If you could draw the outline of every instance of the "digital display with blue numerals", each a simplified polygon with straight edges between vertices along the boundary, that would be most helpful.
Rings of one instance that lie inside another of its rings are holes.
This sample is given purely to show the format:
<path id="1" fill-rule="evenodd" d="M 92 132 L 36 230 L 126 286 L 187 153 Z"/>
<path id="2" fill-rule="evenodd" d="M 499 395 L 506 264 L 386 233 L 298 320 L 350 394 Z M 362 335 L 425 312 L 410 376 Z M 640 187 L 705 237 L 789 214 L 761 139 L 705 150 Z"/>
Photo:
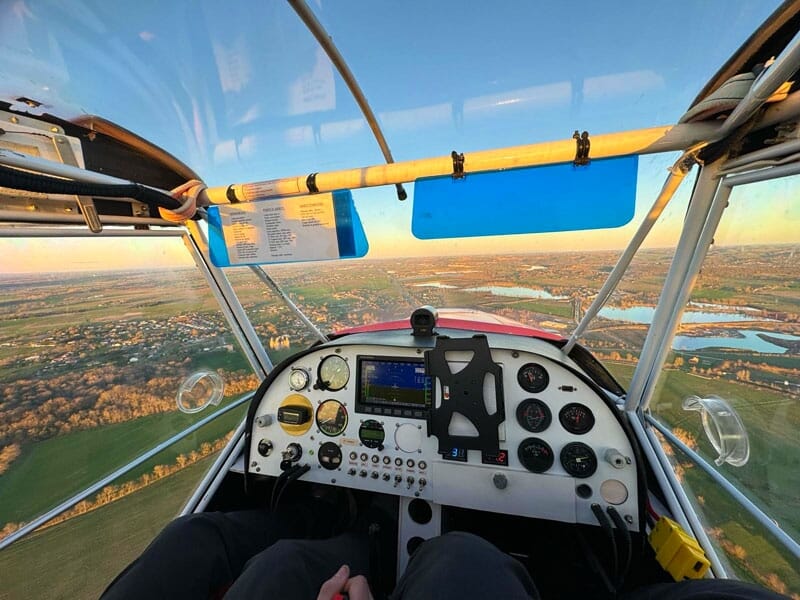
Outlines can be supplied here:
<path id="1" fill-rule="evenodd" d="M 444 460 L 448 460 L 462 462 L 467 462 L 467 450 L 463 448 L 453 448 L 448 452 L 443 454 L 442 457 Z"/>

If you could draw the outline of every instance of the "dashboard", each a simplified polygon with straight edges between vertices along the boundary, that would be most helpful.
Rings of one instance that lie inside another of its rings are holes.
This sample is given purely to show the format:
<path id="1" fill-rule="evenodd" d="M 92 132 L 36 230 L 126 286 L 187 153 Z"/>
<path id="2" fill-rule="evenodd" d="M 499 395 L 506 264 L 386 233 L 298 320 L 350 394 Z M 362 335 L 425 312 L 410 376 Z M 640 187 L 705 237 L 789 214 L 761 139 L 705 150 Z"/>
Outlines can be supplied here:
<path id="1" fill-rule="evenodd" d="M 612 395 L 594 384 L 581 367 L 545 340 L 506 334 L 473 335 L 469 332 L 441 330 L 439 336 L 413 337 L 407 330 L 358 333 L 319 345 L 284 363 L 271 374 L 266 390 L 251 409 L 248 473 L 277 477 L 293 465 L 308 465 L 302 480 L 399 496 L 403 500 L 422 499 L 436 506 L 452 506 L 555 521 L 598 525 L 591 505 L 614 506 L 633 531 L 639 530 L 639 498 L 636 453 L 621 423 Z"/>

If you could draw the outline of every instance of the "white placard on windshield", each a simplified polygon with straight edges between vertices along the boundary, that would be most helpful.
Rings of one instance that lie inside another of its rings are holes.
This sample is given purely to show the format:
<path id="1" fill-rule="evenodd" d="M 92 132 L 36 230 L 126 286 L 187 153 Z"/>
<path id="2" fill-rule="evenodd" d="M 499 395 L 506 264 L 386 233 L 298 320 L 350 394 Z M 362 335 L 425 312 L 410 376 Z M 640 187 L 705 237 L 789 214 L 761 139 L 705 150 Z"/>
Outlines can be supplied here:
<path id="1" fill-rule="evenodd" d="M 340 257 L 332 193 L 304 197 L 270 200 L 258 202 L 219 206 L 219 217 L 230 265 L 238 265 L 332 259 Z"/>

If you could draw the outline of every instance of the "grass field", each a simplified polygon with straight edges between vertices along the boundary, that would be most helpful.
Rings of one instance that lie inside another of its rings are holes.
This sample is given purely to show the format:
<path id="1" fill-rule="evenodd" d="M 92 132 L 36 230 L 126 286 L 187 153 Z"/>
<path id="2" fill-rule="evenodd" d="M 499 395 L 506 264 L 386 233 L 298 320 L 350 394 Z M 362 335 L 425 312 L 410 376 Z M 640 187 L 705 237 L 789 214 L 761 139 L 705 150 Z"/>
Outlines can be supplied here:
<path id="1" fill-rule="evenodd" d="M 210 456 L 169 477 L 163 479 L 137 492 L 89 513 L 31 535 L 21 540 L 2 552 L 2 566 L 0 570 L 0 600 L 40 599 L 93 599 L 98 597 L 108 583 L 130 562 L 139 554 L 168 521 L 174 517 L 212 462 Z M 167 457 L 158 455 L 159 462 L 167 462 Z"/>
<path id="2" fill-rule="evenodd" d="M 178 412 L 166 414 L 153 415 L 126 422 L 73 433 L 53 438 L 25 447 L 22 456 L 14 462 L 2 478 L 3 484 L 0 488 L 0 523 L 25 521 L 45 511 L 111 472 L 163 440 L 182 430 L 206 415 L 205 411 L 193 416 Z M 155 464 L 172 464 L 179 453 L 187 453 L 199 447 L 201 443 L 218 439 L 234 428 L 246 412 L 246 403 L 185 438 L 123 477 L 118 483 L 139 477 L 142 473 L 151 471 Z"/>

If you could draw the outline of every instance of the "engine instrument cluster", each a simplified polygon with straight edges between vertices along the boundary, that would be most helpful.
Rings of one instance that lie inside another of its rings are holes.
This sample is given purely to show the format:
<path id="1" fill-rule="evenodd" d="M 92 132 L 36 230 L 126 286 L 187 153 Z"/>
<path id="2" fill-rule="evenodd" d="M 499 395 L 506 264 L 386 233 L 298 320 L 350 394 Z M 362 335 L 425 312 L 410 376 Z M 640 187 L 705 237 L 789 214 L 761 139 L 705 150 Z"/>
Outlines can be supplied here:
<path id="1" fill-rule="evenodd" d="M 448 376 L 439 377 L 426 359 L 435 342 L 432 338 L 412 338 L 406 331 L 357 334 L 316 347 L 274 374 L 253 418 L 248 466 L 250 473 L 277 476 L 291 464 L 307 464 L 312 468 L 302 479 L 327 484 L 427 500 L 434 503 L 574 523 L 596 524 L 590 505 L 614 505 L 634 531 L 639 524 L 636 462 L 632 445 L 614 413 L 617 409 L 558 349 L 541 340 L 502 334 L 487 335 L 492 372 L 476 382 L 469 351 L 447 351 Z M 447 403 L 455 409 L 445 431 L 437 436 L 434 415 Z M 480 423 L 470 416 L 480 403 L 488 418 Z M 453 446 L 453 440 L 468 441 Z M 491 436 L 485 436 L 488 422 Z"/>

